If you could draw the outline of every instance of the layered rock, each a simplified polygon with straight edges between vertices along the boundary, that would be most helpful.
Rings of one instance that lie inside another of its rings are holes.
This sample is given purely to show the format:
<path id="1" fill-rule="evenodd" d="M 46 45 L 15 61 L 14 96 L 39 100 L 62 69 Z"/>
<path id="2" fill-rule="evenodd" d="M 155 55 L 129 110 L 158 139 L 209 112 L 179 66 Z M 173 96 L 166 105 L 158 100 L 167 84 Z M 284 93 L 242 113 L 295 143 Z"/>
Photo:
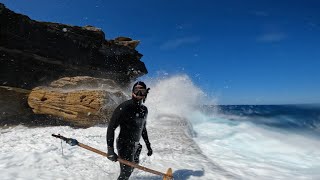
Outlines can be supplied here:
<path id="1" fill-rule="evenodd" d="M 28 103 L 32 110 L 36 114 L 42 114 L 51 115 L 55 117 L 59 117 L 62 120 L 70 123 L 75 126 L 82 127 L 88 127 L 99 124 L 105 124 L 109 120 L 114 109 L 118 105 L 123 101 L 127 99 L 126 95 L 122 91 L 120 87 L 115 84 L 112 80 L 102 79 L 98 79 L 90 77 L 66 77 L 59 80 L 52 82 L 49 87 L 38 87 L 33 89 L 28 96 Z"/>
<path id="2" fill-rule="evenodd" d="M 122 85 L 126 85 L 131 81 L 147 73 L 147 69 L 141 59 L 142 55 L 134 49 L 140 42 L 129 38 L 121 37 L 111 40 L 106 40 L 104 32 L 100 29 L 92 26 L 88 26 L 82 27 L 56 23 L 35 21 L 26 16 L 19 14 L 13 12 L 0 3 L 0 20 L 1 24 L 0 29 L 0 85 L 31 89 L 37 86 L 49 84 L 51 81 L 68 76 L 87 76 L 112 79 L 117 83 Z"/>
<path id="3" fill-rule="evenodd" d="M 109 120 L 113 110 L 118 104 L 127 98 L 121 89 L 125 87 L 138 77 L 147 73 L 147 69 L 141 59 L 142 55 L 135 49 L 140 41 L 125 37 L 106 40 L 104 32 L 99 28 L 91 26 L 80 27 L 57 23 L 35 21 L 24 15 L 18 14 L 8 9 L 0 2 L 0 87 L 0 125 L 22 124 L 31 125 L 59 125 L 64 124 L 85 127 L 103 123 Z"/>
<path id="4" fill-rule="evenodd" d="M 141 42 L 137 40 L 132 40 L 131 38 L 123 37 L 117 37 L 119 38 L 115 38 L 114 43 L 115 41 L 115 44 L 126 46 L 132 49 L 135 49 L 138 45 Z"/>

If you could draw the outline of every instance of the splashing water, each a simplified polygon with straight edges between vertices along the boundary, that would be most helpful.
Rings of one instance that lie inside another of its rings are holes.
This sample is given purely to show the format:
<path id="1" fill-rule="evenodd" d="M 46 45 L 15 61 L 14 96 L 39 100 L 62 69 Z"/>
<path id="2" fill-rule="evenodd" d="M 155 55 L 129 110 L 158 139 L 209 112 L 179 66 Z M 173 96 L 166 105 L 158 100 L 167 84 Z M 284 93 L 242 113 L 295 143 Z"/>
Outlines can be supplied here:
<path id="1" fill-rule="evenodd" d="M 319 136 L 314 136 L 304 132 L 292 131 L 285 129 L 262 126 L 258 123 L 254 123 L 257 119 L 251 118 L 250 121 L 245 117 L 227 115 L 222 112 L 218 113 L 212 108 L 212 113 L 208 114 L 199 109 L 199 105 L 208 104 L 208 96 L 192 83 L 188 76 L 183 75 L 181 76 L 174 76 L 166 79 L 160 80 L 154 85 L 149 98 L 148 104 L 154 112 L 152 114 L 170 113 L 188 120 L 191 124 L 193 134 L 197 134 L 193 138 L 194 142 L 199 146 L 203 154 L 213 162 L 240 178 L 247 179 L 286 179 L 315 179 L 320 178 L 320 151 L 318 150 L 320 147 Z M 265 116 L 264 121 L 268 118 L 274 122 L 285 121 L 280 116 L 270 117 Z"/>
<path id="2" fill-rule="evenodd" d="M 184 117 L 191 113 L 190 112 L 194 111 L 195 107 L 202 103 L 206 97 L 206 94 L 199 88 L 194 85 L 191 80 L 187 75 L 182 75 L 178 76 L 175 76 L 164 79 L 148 82 L 152 87 L 148 96 L 148 100 L 146 104 L 151 111 L 157 111 L 151 114 L 155 114 L 164 113 L 173 114 Z"/>
<path id="3" fill-rule="evenodd" d="M 210 114 L 204 112 L 200 107 L 204 104 L 215 104 L 208 95 L 195 85 L 187 75 L 178 75 L 166 78 L 146 81 L 151 88 L 146 104 L 149 109 L 149 114 L 147 127 L 154 154 L 150 158 L 146 154 L 147 149 L 143 148 L 140 159 L 141 165 L 164 172 L 169 167 L 173 167 L 175 179 L 199 179 L 203 180 L 222 179 L 320 179 L 320 146 L 319 137 L 296 130 L 290 130 L 261 125 L 253 119 L 220 113 L 213 110 Z M 106 152 L 106 127 L 94 127 L 86 129 L 73 129 L 69 127 L 54 127 L 32 128 L 18 126 L 0 129 L 0 169 L 1 179 L 7 180 L 12 179 L 116 179 L 119 173 L 119 164 L 111 162 L 105 158 L 77 147 L 72 147 L 52 138 L 52 133 L 65 135 L 67 137 L 77 138 L 77 140 Z M 158 180 L 162 178 L 135 169 L 131 179 L 146 180 Z M 282 120 L 272 116 L 274 122 Z"/>

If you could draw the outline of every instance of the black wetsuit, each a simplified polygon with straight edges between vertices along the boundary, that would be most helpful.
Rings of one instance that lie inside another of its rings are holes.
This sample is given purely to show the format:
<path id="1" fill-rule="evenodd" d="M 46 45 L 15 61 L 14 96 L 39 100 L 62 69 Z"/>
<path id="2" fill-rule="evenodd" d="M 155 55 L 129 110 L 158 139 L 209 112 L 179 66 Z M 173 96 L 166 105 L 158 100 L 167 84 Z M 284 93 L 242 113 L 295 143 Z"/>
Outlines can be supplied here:
<path id="1" fill-rule="evenodd" d="M 115 110 L 108 126 L 107 135 L 107 143 L 108 147 L 113 147 L 114 141 L 114 133 L 116 128 L 120 125 L 120 131 L 119 135 L 117 139 L 117 148 L 119 157 L 132 162 L 139 163 L 139 157 L 141 150 L 142 146 L 139 142 L 142 136 L 146 144 L 150 144 L 148 138 L 146 127 L 146 119 L 148 112 L 147 107 L 132 99 L 127 101 L 126 101 L 119 105 Z M 129 178 L 134 168 L 120 163 L 120 167 L 121 171 L 118 180 L 124 180 Z"/>

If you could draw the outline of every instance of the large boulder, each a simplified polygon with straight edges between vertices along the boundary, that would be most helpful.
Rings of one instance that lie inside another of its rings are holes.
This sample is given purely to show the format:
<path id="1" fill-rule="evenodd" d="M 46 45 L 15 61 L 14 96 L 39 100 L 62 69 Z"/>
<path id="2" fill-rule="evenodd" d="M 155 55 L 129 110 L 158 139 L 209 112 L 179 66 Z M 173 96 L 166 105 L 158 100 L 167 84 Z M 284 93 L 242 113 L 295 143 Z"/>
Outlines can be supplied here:
<path id="1" fill-rule="evenodd" d="M 110 119 L 113 111 L 120 103 L 128 98 L 118 85 L 116 85 L 114 81 L 106 79 L 100 79 L 89 77 L 66 77 L 53 82 L 47 87 L 38 87 L 33 89 L 30 93 L 28 99 L 28 103 L 32 110 L 36 114 L 42 114 L 49 115 L 60 118 L 63 122 L 68 122 L 75 126 L 82 127 L 89 127 L 94 125 L 107 123 Z"/>

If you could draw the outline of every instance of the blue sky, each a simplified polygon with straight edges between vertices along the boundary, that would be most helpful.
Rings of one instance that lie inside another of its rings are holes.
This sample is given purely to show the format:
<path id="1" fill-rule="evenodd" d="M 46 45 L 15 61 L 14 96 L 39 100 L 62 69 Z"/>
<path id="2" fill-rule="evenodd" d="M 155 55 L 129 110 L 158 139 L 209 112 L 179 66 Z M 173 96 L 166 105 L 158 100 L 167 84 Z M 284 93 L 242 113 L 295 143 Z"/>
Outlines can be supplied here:
<path id="1" fill-rule="evenodd" d="M 235 1 L 183 0 L 159 0 L 155 1 L 149 0 L 124 1 L 82 0 L 30 0 L 26 1 L 18 0 L 0 0 L 5 5 L 16 12 L 25 14 L 34 20 L 56 22 L 79 26 L 90 25 L 102 28 L 108 40 L 120 36 L 125 36 L 142 41 L 137 50 L 144 55 L 141 60 L 145 63 L 149 72 L 148 77 L 156 77 L 161 71 L 173 75 L 183 73 L 188 74 L 193 81 L 197 85 L 210 95 L 215 96 L 220 104 L 276 104 L 299 103 L 320 103 L 320 1 L 312 0 L 305 1 L 299 0 L 275 1 L 269 0 Z"/>

